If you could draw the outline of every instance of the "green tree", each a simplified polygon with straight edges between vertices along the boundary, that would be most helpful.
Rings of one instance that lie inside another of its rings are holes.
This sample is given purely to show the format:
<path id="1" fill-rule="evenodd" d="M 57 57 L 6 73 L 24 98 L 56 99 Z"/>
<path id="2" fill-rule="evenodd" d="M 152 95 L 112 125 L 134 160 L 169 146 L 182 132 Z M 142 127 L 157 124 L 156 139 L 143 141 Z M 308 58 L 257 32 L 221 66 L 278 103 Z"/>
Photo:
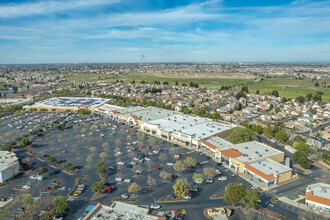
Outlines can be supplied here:
<path id="1" fill-rule="evenodd" d="M 244 195 L 241 201 L 242 201 L 243 204 L 247 207 L 257 207 L 258 205 L 259 196 L 256 190 L 248 189 L 249 188 L 245 189 L 244 190 Z"/>
<path id="2" fill-rule="evenodd" d="M 176 182 L 173 186 L 174 191 L 175 195 L 179 197 L 180 198 L 186 195 L 187 195 L 187 191 L 186 186 L 184 183 L 180 182 Z"/>
<path id="3" fill-rule="evenodd" d="M 264 130 L 264 134 L 269 137 L 273 137 L 274 136 L 274 132 L 275 128 L 272 126 L 268 125 Z"/>
<path id="4" fill-rule="evenodd" d="M 101 152 L 99 155 L 102 160 L 103 160 L 107 157 L 107 153 L 105 152 Z"/>
<path id="5" fill-rule="evenodd" d="M 120 138 L 116 139 L 115 143 L 118 148 L 122 143 L 120 139 L 118 139 Z"/>
<path id="6" fill-rule="evenodd" d="M 56 158 L 52 156 L 50 156 L 46 159 L 51 163 L 52 163 L 56 162 Z"/>
<path id="7" fill-rule="evenodd" d="M 194 175 L 192 177 L 195 182 L 201 182 L 201 184 L 204 180 L 204 178 L 203 174 L 194 173 Z"/>
<path id="8" fill-rule="evenodd" d="M 226 188 L 224 198 L 225 201 L 234 205 L 238 202 L 241 201 L 244 195 L 244 190 L 243 186 L 238 183 L 229 183 Z"/>
<path id="9" fill-rule="evenodd" d="M 184 171 L 186 168 L 184 163 L 181 162 L 183 161 L 178 161 L 173 165 L 173 169 L 178 172 L 180 173 Z"/>
<path id="10" fill-rule="evenodd" d="M 209 179 L 212 177 L 218 176 L 217 175 L 215 168 L 211 167 L 207 167 L 203 169 L 204 176 L 205 174 L 208 178 Z"/>
<path id="11" fill-rule="evenodd" d="M 9 138 L 12 136 L 12 132 L 9 132 L 9 131 L 5 133 L 5 135 L 8 139 Z"/>
<path id="12" fill-rule="evenodd" d="M 73 166 L 71 165 L 73 164 L 68 161 L 61 163 L 61 167 L 66 168 L 67 168 L 71 166 Z"/>
<path id="13" fill-rule="evenodd" d="M 92 191 L 95 192 L 101 193 L 104 189 L 105 188 L 103 182 L 101 181 L 99 182 L 95 182 L 92 186 Z"/>
<path id="14" fill-rule="evenodd" d="M 23 137 L 25 138 L 22 138 L 21 142 L 20 140 L 20 145 L 23 147 L 25 147 L 31 144 L 32 143 L 29 139 L 28 137 Z"/>
<path id="15" fill-rule="evenodd" d="M 183 112 L 185 114 L 189 113 L 190 110 L 189 109 L 187 106 L 182 106 L 181 108 L 181 112 Z"/>
<path id="16" fill-rule="evenodd" d="M 184 161 L 185 166 L 189 168 L 194 167 L 197 163 L 195 159 L 191 157 L 187 157 Z"/>
<path id="17" fill-rule="evenodd" d="M 280 130 L 276 132 L 275 135 L 275 139 L 280 140 L 278 141 L 285 142 L 287 140 L 287 136 L 285 132 L 282 130 Z"/>
<path id="18" fill-rule="evenodd" d="M 64 211 L 70 206 L 68 206 L 66 197 L 62 196 L 57 196 L 53 199 L 53 203 L 56 214 L 60 214 L 64 212 L 62 211 Z"/>
<path id="19" fill-rule="evenodd" d="M 30 194 L 26 194 L 23 196 L 23 200 L 25 207 L 27 207 L 33 204 L 33 200 L 34 202 L 32 195 Z"/>
<path id="20" fill-rule="evenodd" d="M 42 167 L 39 169 L 39 173 L 40 175 L 45 173 L 49 170 L 45 167 Z"/>
<path id="21" fill-rule="evenodd" d="M 88 164 L 89 167 L 90 165 L 93 161 L 93 157 L 90 155 L 88 155 L 86 159 L 86 160 Z"/>
<path id="22" fill-rule="evenodd" d="M 165 182 L 169 179 L 171 178 L 171 174 L 165 171 L 161 171 L 159 175 L 163 180 L 163 182 Z"/>
<path id="23" fill-rule="evenodd" d="M 229 138 L 231 142 L 235 144 L 257 140 L 257 138 L 251 129 L 245 128 L 237 127 L 230 133 Z"/>
<path id="24" fill-rule="evenodd" d="M 136 134 L 139 140 L 142 140 L 144 137 L 144 133 L 143 133 L 139 131 L 136 133 Z"/>
<path id="25" fill-rule="evenodd" d="M 89 150 L 93 155 L 96 151 L 96 147 L 93 146 L 89 148 Z"/>
<path id="26" fill-rule="evenodd" d="M 81 133 L 85 133 L 87 130 L 87 128 L 83 128 L 80 130 Z"/>
<path id="27" fill-rule="evenodd" d="M 141 192 L 141 188 L 140 185 L 139 185 L 136 183 L 132 183 L 128 188 L 128 192 L 130 193 L 134 193 L 135 196 L 140 190 Z"/>

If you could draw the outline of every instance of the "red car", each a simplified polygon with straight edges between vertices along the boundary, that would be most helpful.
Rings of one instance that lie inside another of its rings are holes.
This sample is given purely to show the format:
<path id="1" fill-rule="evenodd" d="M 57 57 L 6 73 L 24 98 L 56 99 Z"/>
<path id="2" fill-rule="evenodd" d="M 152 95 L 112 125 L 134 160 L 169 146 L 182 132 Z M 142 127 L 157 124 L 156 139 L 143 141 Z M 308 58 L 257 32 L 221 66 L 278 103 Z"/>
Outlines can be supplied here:
<path id="1" fill-rule="evenodd" d="M 139 145 L 138 144 L 137 148 L 142 149 L 143 147 Z"/>
<path id="2" fill-rule="evenodd" d="M 47 187 L 43 189 L 47 191 L 52 189 L 50 188 L 52 187 Z"/>
<path id="3" fill-rule="evenodd" d="M 158 171 L 161 169 L 159 168 L 155 167 L 157 168 L 153 168 Z"/>
<path id="4" fill-rule="evenodd" d="M 104 191 L 109 192 L 113 191 L 112 190 L 111 188 L 105 188 Z"/>

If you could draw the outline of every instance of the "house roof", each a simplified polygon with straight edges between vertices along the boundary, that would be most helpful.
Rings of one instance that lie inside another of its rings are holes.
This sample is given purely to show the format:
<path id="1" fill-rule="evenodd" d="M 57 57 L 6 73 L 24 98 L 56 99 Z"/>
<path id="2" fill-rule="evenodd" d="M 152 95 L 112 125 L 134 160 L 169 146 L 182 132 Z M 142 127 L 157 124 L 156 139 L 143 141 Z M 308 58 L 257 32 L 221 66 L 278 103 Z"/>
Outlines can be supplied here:
<path id="1" fill-rule="evenodd" d="M 203 144 L 212 149 L 216 150 L 216 146 L 206 141 L 202 141 L 202 145 Z"/>
<path id="2" fill-rule="evenodd" d="M 325 206 L 330 206 L 330 200 L 326 198 L 319 196 L 313 195 L 313 192 L 311 191 L 307 191 L 305 195 L 305 199 L 308 200 L 322 204 L 327 205 Z"/>
<path id="3" fill-rule="evenodd" d="M 222 153 L 220 154 L 223 154 L 231 158 L 241 156 L 244 154 L 236 150 L 232 149 L 228 149 L 226 150 L 219 151 Z"/>
<path id="4" fill-rule="evenodd" d="M 272 174 L 270 174 L 268 175 L 253 167 L 248 164 L 246 164 L 245 167 L 247 169 L 260 177 L 268 181 L 270 181 L 276 179 L 276 177 Z"/>
<path id="5" fill-rule="evenodd" d="M 138 116 L 134 115 L 133 115 L 130 117 L 136 120 L 138 119 Z"/>

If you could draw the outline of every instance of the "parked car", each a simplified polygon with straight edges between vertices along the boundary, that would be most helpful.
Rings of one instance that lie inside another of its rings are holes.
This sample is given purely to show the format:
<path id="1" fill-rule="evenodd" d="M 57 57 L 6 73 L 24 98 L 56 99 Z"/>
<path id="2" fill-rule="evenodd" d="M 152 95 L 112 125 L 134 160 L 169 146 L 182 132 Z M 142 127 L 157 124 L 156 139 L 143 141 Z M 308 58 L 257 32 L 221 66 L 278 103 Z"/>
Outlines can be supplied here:
<path id="1" fill-rule="evenodd" d="M 116 164 L 120 165 L 125 165 L 125 162 L 121 161 Z"/>
<path id="2" fill-rule="evenodd" d="M 253 189 L 258 189 L 260 187 L 258 185 L 254 185 L 250 188 Z"/>
<path id="3" fill-rule="evenodd" d="M 221 174 L 220 170 L 216 169 L 215 171 L 219 176 Z"/>
<path id="4" fill-rule="evenodd" d="M 130 183 L 131 181 L 131 179 L 124 179 L 124 182 Z"/>
<path id="5" fill-rule="evenodd" d="M 211 179 L 206 179 L 205 182 L 208 183 L 212 183 L 215 182 Z"/>
<path id="6" fill-rule="evenodd" d="M 172 162 L 168 162 L 167 165 L 169 166 L 173 166 L 173 163 Z"/>
<path id="7" fill-rule="evenodd" d="M 198 189 L 196 188 L 192 188 L 190 189 L 189 190 L 189 191 L 194 192 L 198 192 Z"/>
<path id="8" fill-rule="evenodd" d="M 225 176 L 221 176 L 223 177 L 219 177 L 218 180 L 223 181 L 227 180 L 228 178 Z"/>
<path id="9" fill-rule="evenodd" d="M 126 199 L 129 198 L 129 195 L 125 194 L 122 194 L 121 197 L 122 198 Z"/>
<path id="10" fill-rule="evenodd" d="M 189 195 L 186 195 L 182 198 L 186 199 L 190 199 L 193 198 Z"/>
<path id="11" fill-rule="evenodd" d="M 25 185 L 21 188 L 26 189 L 30 189 L 32 187 L 29 185 Z"/>
<path id="12" fill-rule="evenodd" d="M 157 167 L 153 168 L 158 171 L 161 169 Z"/>
<path id="13" fill-rule="evenodd" d="M 140 174 L 143 172 L 140 170 L 135 170 L 135 173 Z"/>
<path id="14" fill-rule="evenodd" d="M 117 177 L 115 180 L 119 182 L 120 182 L 124 179 L 123 178 Z"/>
<path id="15" fill-rule="evenodd" d="M 44 190 L 47 191 L 51 190 L 51 187 L 45 187 Z"/>
<path id="16" fill-rule="evenodd" d="M 153 204 L 149 207 L 152 209 L 159 209 L 162 207 L 158 204 Z"/>

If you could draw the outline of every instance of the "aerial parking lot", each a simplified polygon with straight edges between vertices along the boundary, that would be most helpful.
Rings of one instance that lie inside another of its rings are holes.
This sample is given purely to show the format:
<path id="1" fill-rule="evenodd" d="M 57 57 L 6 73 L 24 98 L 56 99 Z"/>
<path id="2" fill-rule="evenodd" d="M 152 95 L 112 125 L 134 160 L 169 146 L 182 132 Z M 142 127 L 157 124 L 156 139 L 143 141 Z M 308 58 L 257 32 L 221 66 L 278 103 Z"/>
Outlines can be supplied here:
<path id="1" fill-rule="evenodd" d="M 72 209 L 69 215 L 71 219 L 78 219 L 83 213 L 87 205 L 99 202 L 108 202 L 117 197 L 121 197 L 125 194 L 132 198 L 132 194 L 127 191 L 131 183 L 136 183 L 141 187 L 141 191 L 137 193 L 136 204 L 148 206 L 157 203 L 160 198 L 174 198 L 173 186 L 178 179 L 186 183 L 190 189 L 185 197 L 187 202 L 192 204 L 209 201 L 211 194 L 224 194 L 226 185 L 231 182 L 235 183 L 239 182 L 245 187 L 253 186 L 217 163 L 201 151 L 197 152 L 140 132 L 130 126 L 118 123 L 102 115 L 93 115 L 81 116 L 70 113 L 47 113 L 35 112 L 20 116 L 9 116 L 0 122 L 5 125 L 12 124 L 21 120 L 25 127 L 31 120 L 36 123 L 37 129 L 49 126 L 41 134 L 32 136 L 33 144 L 25 149 L 19 148 L 14 150 L 19 158 L 29 160 L 33 169 L 25 172 L 20 178 L 16 179 L 0 189 L 1 196 L 13 196 L 28 192 L 36 199 L 49 195 L 53 196 L 62 195 L 68 197 L 68 201 Z M 109 193 L 95 200 L 90 201 L 94 194 L 91 189 L 93 184 L 102 180 L 96 168 L 98 161 L 103 161 L 107 170 L 104 179 L 113 190 Z M 183 163 L 188 158 L 193 158 L 197 164 L 193 167 L 182 169 L 175 169 L 175 164 L 179 161 Z M 87 186 L 76 195 L 69 197 L 69 193 L 75 188 L 77 177 L 83 177 L 81 184 Z M 19 137 L 27 133 L 29 128 L 21 129 L 14 126 L 7 129 Z M 204 183 L 199 183 L 193 180 L 194 173 L 204 174 Z M 45 178 L 41 180 L 30 178 L 39 175 L 40 168 L 46 168 Z M 215 174 L 205 175 L 205 168 L 214 168 Z M 59 187 L 54 188 L 54 180 L 60 183 Z M 12 117 L 18 118 L 11 121 Z M 62 127 L 57 126 L 64 123 Z"/>

